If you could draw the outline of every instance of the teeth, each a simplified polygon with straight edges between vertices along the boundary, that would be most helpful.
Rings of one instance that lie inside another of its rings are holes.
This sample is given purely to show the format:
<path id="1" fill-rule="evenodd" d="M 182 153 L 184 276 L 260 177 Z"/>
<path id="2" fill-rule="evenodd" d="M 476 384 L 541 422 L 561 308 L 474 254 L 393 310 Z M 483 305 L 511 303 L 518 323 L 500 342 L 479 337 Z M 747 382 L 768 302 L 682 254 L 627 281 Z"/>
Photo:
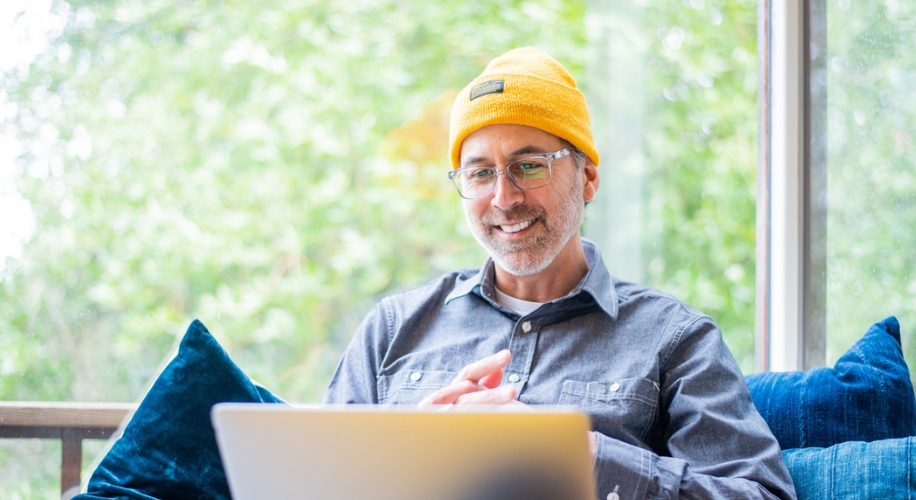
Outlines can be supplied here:
<path id="1" fill-rule="evenodd" d="M 512 226 L 500 226 L 503 232 L 512 233 L 518 232 L 530 226 L 533 222 L 533 220 L 529 220 Z"/>

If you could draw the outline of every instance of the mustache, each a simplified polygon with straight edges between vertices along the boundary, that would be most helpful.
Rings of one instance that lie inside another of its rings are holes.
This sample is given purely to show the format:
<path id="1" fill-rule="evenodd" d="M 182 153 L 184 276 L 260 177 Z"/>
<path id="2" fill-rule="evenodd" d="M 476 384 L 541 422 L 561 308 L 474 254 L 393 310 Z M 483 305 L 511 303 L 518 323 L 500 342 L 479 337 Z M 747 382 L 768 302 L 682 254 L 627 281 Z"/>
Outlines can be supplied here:
<path id="1" fill-rule="evenodd" d="M 546 211 L 540 206 L 519 205 L 507 210 L 495 210 L 484 215 L 481 220 L 484 224 L 492 226 L 499 225 L 508 222 L 522 221 L 533 219 L 540 219 L 546 221 Z"/>

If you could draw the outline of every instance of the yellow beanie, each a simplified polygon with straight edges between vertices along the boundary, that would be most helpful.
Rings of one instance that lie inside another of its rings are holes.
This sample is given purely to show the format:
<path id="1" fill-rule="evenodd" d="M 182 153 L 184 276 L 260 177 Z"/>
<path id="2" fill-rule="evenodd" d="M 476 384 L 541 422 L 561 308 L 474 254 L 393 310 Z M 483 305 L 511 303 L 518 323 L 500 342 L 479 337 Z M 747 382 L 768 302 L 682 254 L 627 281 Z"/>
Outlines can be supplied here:
<path id="1" fill-rule="evenodd" d="M 453 169 L 460 167 L 460 150 L 464 139 L 473 132 L 487 126 L 497 124 L 516 124 L 534 127 L 566 140 L 584 152 L 597 167 L 600 156 L 595 148 L 591 130 L 589 113 L 584 95 L 578 90 L 575 80 L 559 62 L 536 48 L 527 47 L 512 50 L 490 62 L 481 75 L 468 84 L 458 95 L 452 108 L 450 124 L 450 158 Z"/>

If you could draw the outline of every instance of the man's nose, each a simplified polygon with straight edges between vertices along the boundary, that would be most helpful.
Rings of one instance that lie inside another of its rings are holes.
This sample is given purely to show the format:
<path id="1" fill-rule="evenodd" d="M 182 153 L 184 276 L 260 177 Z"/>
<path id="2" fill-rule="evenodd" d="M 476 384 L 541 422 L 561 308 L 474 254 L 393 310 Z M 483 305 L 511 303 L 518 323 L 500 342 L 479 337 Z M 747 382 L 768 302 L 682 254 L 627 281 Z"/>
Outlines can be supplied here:
<path id="1" fill-rule="evenodd" d="M 505 171 L 496 176 L 493 197 L 490 204 L 495 208 L 506 210 L 522 203 L 524 196 L 521 189 L 516 186 L 511 180 Z"/>

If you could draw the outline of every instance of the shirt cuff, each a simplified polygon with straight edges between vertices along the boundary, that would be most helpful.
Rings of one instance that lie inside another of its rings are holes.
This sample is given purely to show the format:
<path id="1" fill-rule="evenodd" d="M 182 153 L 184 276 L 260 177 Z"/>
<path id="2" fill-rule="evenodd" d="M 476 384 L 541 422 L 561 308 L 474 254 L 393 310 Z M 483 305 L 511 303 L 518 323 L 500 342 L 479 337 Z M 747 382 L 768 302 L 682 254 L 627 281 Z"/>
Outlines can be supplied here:
<path id="1" fill-rule="evenodd" d="M 677 498 L 683 473 L 686 463 L 680 460 L 675 464 L 665 465 L 679 465 L 678 470 L 671 470 L 667 467 L 659 468 L 659 460 L 655 454 L 642 448 L 627 444 L 597 432 L 597 447 L 594 468 L 595 472 L 597 499 L 603 500 L 637 499 L 650 498 L 657 499 Z"/>

